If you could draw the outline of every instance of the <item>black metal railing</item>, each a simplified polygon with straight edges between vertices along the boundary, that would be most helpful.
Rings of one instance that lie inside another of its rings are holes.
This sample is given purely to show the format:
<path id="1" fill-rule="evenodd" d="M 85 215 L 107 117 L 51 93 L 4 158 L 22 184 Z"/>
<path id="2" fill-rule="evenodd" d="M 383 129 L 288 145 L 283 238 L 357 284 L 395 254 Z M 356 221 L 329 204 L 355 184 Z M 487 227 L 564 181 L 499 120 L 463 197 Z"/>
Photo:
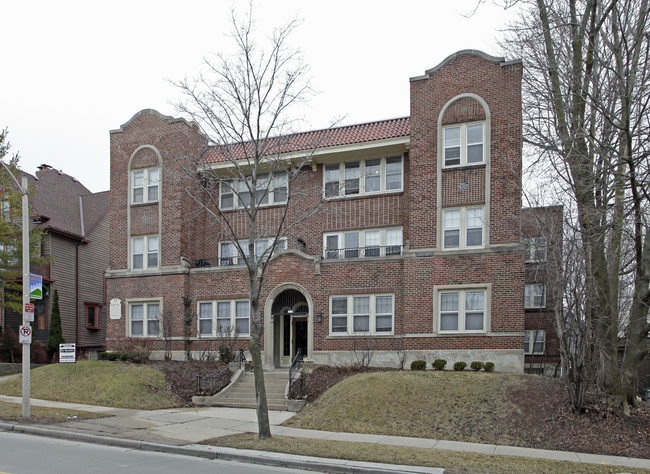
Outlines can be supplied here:
<path id="1" fill-rule="evenodd" d="M 215 375 L 196 375 L 196 394 L 202 396 L 211 396 L 219 392 L 230 383 L 232 376 L 232 372 L 231 368 L 241 369 L 242 364 L 245 363 L 245 357 L 244 352 L 241 348 L 230 364 L 218 373 Z"/>
<path id="2" fill-rule="evenodd" d="M 333 249 L 325 249 L 325 259 L 359 258 L 391 256 L 397 256 L 402 255 L 403 247 L 402 245 L 391 245 L 387 246 L 370 246 L 355 248 Z"/>
<path id="3" fill-rule="evenodd" d="M 289 399 L 298 399 L 303 397 L 304 393 L 304 377 L 302 371 L 302 366 L 304 357 L 300 348 L 297 353 L 291 365 L 289 372 Z"/>

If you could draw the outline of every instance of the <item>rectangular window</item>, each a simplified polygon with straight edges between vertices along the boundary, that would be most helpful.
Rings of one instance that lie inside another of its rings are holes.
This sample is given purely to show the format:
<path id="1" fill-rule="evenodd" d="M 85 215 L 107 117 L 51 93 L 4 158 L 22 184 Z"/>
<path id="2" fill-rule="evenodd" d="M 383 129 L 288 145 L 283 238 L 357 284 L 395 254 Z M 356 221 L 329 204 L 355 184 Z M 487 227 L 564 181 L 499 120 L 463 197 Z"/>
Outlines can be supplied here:
<path id="1" fill-rule="evenodd" d="M 481 164 L 485 162 L 484 139 L 484 123 L 480 122 L 444 127 L 443 132 L 444 167 L 464 166 L 469 165 Z"/>
<path id="2" fill-rule="evenodd" d="M 356 258 L 390 256 L 401 255 L 403 247 L 402 240 L 402 227 L 397 228 L 360 230 L 360 231 L 330 233 L 324 235 L 323 243 L 324 247 L 324 258 L 328 259 L 343 258 Z"/>
<path id="3" fill-rule="evenodd" d="M 543 237 L 524 238 L 524 242 L 526 246 L 526 263 L 536 263 L 545 262 L 547 258 L 547 254 L 546 239 Z"/>
<path id="4" fill-rule="evenodd" d="M 219 248 L 220 253 L 219 262 L 220 266 L 235 265 L 245 265 L 249 254 L 248 245 L 248 240 L 237 241 L 244 254 L 239 252 L 234 242 L 221 242 Z M 255 243 L 255 254 L 256 258 L 270 258 L 270 250 L 273 240 L 272 238 L 259 238 Z M 286 237 L 280 237 L 274 249 L 274 254 L 280 251 L 287 249 L 287 241 Z"/>
<path id="5" fill-rule="evenodd" d="M 221 209 L 229 209 L 234 207 L 234 180 L 223 180 L 220 184 L 220 205 Z"/>
<path id="6" fill-rule="evenodd" d="M 86 329 L 92 329 L 99 330 L 101 327 L 101 305 L 98 304 L 86 303 Z"/>
<path id="7" fill-rule="evenodd" d="M 132 270 L 156 269 L 159 265 L 159 253 L 158 236 L 143 236 L 141 237 L 134 237 L 131 239 L 132 265 Z"/>
<path id="8" fill-rule="evenodd" d="M 159 168 L 147 168 L 149 169 L 144 169 L 132 171 L 131 176 L 131 186 L 132 190 L 131 194 L 132 204 L 155 202 L 159 201 L 159 192 L 160 172 Z"/>
<path id="9" fill-rule="evenodd" d="M 373 334 L 392 333 L 393 329 L 394 309 L 394 295 L 356 295 L 354 296 L 331 296 L 330 305 L 331 325 L 330 334 Z"/>
<path id="10" fill-rule="evenodd" d="M 448 209 L 443 211 L 443 249 L 478 248 L 484 246 L 485 224 L 484 211 L 484 207 L 473 207 L 469 208 Z"/>
<path id="11" fill-rule="evenodd" d="M 282 172 L 266 173 L 258 175 L 255 188 L 256 192 L 256 201 L 257 206 L 262 206 L 285 203 L 288 201 L 289 186 L 288 173 L 283 171 Z M 224 179 L 220 181 L 220 209 L 231 209 L 251 206 L 252 177 L 245 179 Z"/>
<path id="12" fill-rule="evenodd" d="M 198 301 L 198 324 L 199 336 L 215 337 L 220 336 L 231 337 L 235 335 L 240 336 L 250 336 L 250 313 L 248 300 L 229 300 L 225 301 Z"/>
<path id="13" fill-rule="evenodd" d="M 401 156 L 383 158 L 375 158 L 366 160 L 325 165 L 323 174 L 324 198 L 336 198 L 348 196 L 365 195 L 403 191 L 403 160 Z"/>
<path id="14" fill-rule="evenodd" d="M 129 305 L 130 323 L 130 336 L 141 337 L 159 337 L 161 332 L 160 323 L 160 302 L 145 302 L 143 303 L 132 303 Z"/>
<path id="15" fill-rule="evenodd" d="M 545 285 L 543 284 L 533 283 L 535 284 L 525 284 L 525 308 L 529 309 L 534 308 L 545 308 Z"/>
<path id="16" fill-rule="evenodd" d="M 441 290 L 438 294 L 438 330 L 440 333 L 471 332 L 485 332 L 486 322 L 486 289 L 467 289 L 465 290 Z"/>
<path id="17" fill-rule="evenodd" d="M 529 330 L 524 332 L 524 353 L 530 355 L 540 355 L 545 353 L 545 330 Z"/>

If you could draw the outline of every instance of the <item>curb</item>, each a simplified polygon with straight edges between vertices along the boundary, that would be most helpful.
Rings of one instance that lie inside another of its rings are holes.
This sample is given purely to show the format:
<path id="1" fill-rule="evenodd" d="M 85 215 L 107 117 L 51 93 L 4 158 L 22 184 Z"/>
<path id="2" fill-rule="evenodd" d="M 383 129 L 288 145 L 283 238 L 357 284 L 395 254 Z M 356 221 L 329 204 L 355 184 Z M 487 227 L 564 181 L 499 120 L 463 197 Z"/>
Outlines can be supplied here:
<path id="1" fill-rule="evenodd" d="M 389 473 L 402 474 L 443 474 L 445 469 L 375 463 L 304 456 L 282 453 L 198 445 L 194 444 L 183 446 L 177 446 L 133 440 L 80 433 L 70 431 L 50 429 L 41 427 L 0 422 L 0 430 L 67 440 L 139 450 L 206 458 L 227 460 L 248 463 L 309 470 L 316 468 L 323 471 L 340 473 L 379 474 Z"/>

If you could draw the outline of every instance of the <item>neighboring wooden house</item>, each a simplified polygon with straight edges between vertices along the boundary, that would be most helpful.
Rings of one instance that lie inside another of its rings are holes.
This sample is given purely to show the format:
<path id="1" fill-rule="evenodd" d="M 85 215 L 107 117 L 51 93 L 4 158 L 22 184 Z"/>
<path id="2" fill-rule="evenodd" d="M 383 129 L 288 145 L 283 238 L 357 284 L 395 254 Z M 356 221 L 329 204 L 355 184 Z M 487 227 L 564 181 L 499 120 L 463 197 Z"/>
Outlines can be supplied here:
<path id="1" fill-rule="evenodd" d="M 108 218 L 109 192 L 92 193 L 82 184 L 73 177 L 58 171 L 47 165 L 41 165 L 35 176 L 28 175 L 30 190 L 31 221 L 46 231 L 42 246 L 42 256 L 51 257 L 51 261 L 40 269 L 32 268 L 32 273 L 43 275 L 44 289 L 44 300 L 35 301 L 35 317 L 33 335 L 34 340 L 47 341 L 54 289 L 58 290 L 63 333 L 66 342 L 76 343 L 79 352 L 94 353 L 105 348 L 106 328 L 104 275 L 109 263 L 109 222 Z M 23 316 L 7 310 L 4 326 L 10 326 L 16 332 Z"/>

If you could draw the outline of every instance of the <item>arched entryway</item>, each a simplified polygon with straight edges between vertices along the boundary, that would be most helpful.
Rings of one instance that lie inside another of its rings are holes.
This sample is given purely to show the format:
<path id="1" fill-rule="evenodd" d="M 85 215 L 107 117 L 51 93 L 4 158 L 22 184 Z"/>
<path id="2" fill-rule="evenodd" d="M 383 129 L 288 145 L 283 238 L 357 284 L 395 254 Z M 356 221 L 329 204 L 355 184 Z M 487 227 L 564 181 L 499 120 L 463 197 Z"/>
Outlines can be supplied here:
<path id="1" fill-rule="evenodd" d="M 307 292 L 292 285 L 283 285 L 271 294 L 268 300 L 265 312 L 267 328 L 272 329 L 265 336 L 267 341 L 272 341 L 271 347 L 265 343 L 265 351 L 270 350 L 265 358 L 267 364 L 271 364 L 276 367 L 289 367 L 299 348 L 304 356 L 311 356 L 312 344 L 312 331 L 311 302 Z"/>

